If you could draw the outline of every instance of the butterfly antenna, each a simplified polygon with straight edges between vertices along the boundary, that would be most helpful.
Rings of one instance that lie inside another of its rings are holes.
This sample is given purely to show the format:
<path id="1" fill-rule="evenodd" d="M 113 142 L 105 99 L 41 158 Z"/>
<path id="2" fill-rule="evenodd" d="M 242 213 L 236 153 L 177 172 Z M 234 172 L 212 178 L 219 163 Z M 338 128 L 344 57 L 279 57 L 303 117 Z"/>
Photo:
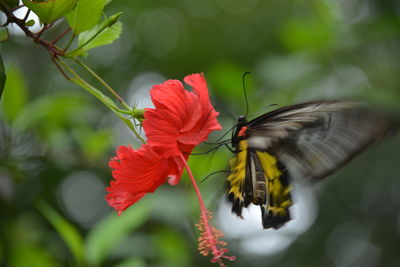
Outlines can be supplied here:
<path id="1" fill-rule="evenodd" d="M 248 116 L 249 108 L 247 95 L 245 85 L 245 79 L 246 75 L 250 74 L 252 72 L 245 72 L 242 77 L 243 86 L 244 98 L 245 98 L 246 110 L 245 117 L 247 117 Z"/>
<path id="2" fill-rule="evenodd" d="M 209 174 L 204 178 L 199 182 L 201 183 L 203 182 L 213 175 L 217 174 L 218 173 L 228 173 L 231 171 L 225 170 L 218 170 L 220 171 L 216 171 Z"/>
<path id="3" fill-rule="evenodd" d="M 234 129 L 235 129 L 237 125 L 232 126 L 229 130 L 228 130 L 221 136 L 215 141 L 218 143 L 229 133 Z M 229 141 L 231 140 L 230 138 Z"/>
<path id="4" fill-rule="evenodd" d="M 221 142 L 223 143 L 220 143 L 216 146 L 205 152 L 194 153 L 190 153 L 183 151 L 184 154 L 191 155 L 204 155 L 210 153 L 210 152 L 218 150 L 218 149 L 226 144 L 226 142 Z"/>

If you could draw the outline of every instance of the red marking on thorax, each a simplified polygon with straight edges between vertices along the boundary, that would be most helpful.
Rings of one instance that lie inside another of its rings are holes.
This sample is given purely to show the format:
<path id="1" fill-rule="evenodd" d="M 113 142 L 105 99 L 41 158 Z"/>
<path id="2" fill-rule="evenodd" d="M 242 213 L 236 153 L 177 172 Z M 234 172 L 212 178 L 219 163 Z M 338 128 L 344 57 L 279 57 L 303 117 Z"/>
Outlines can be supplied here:
<path id="1" fill-rule="evenodd" d="M 240 130 L 238 134 L 239 137 L 244 137 L 248 128 L 247 126 L 243 126 Z"/>

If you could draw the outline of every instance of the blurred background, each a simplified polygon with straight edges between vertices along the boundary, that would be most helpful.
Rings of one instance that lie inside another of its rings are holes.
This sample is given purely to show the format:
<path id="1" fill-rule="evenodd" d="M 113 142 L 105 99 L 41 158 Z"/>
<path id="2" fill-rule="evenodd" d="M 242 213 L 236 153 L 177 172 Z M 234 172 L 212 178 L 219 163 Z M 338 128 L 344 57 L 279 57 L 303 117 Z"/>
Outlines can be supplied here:
<path id="1" fill-rule="evenodd" d="M 250 104 L 250 118 L 284 105 L 318 99 L 357 99 L 398 115 L 400 110 L 400 2 L 396 0 L 316 0 L 306 1 L 284 0 L 210 0 L 122 1 L 114 0 L 105 9 L 106 15 L 122 11 L 123 34 L 114 44 L 94 50 L 84 61 L 94 69 L 131 104 L 140 107 L 151 107 L 148 93 L 151 86 L 167 79 L 181 79 L 189 73 L 203 72 L 207 80 L 213 104 L 220 113 L 219 119 L 225 130 L 211 135 L 210 140 L 215 140 L 234 125 L 237 116 L 245 113 L 242 79 L 243 72 L 253 72 L 246 79 L 246 88 Z M 138 202 L 119 217 L 103 200 L 112 174 L 108 162 L 118 145 L 139 145 L 134 137 L 120 120 L 93 97 L 65 80 L 51 62 L 46 50 L 34 44 L 13 27 L 9 27 L 12 35 L 9 41 L 0 45 L 7 72 L 7 84 L 0 110 L 0 266 L 217 266 L 197 252 L 197 228 L 199 212 L 195 194 L 185 174 L 178 186 L 165 185 Z M 215 174 L 199 185 L 209 208 L 214 213 L 213 224 L 224 232 L 230 255 L 236 255 L 238 259 L 227 266 L 325 266 L 341 267 L 354 266 L 377 267 L 400 266 L 400 135 L 370 149 L 328 179 L 314 185 L 295 179 L 294 192 L 293 220 L 280 230 L 262 230 L 259 207 L 245 211 L 243 220 L 232 215 L 225 199 L 225 174 Z M 224 148 L 212 155 L 192 156 L 189 163 L 198 181 L 214 171 L 226 169 L 231 153 Z M 54 30 L 60 33 L 67 25 L 61 22 Z M 196 152 L 206 151 L 213 146 L 201 145 Z"/>

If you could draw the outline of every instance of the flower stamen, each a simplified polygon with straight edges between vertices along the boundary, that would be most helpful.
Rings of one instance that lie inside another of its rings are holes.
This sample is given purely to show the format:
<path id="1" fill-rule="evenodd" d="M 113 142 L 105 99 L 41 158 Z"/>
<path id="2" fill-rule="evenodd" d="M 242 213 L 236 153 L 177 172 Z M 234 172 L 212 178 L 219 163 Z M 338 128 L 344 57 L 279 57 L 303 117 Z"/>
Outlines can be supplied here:
<path id="1" fill-rule="evenodd" d="M 237 258 L 234 256 L 228 256 L 224 254 L 229 251 L 226 247 L 227 243 L 223 241 L 219 240 L 224 235 L 221 231 L 210 225 L 209 221 L 212 217 L 212 214 L 206 207 L 200 191 L 189 166 L 187 162 L 182 154 L 179 155 L 186 169 L 195 191 L 199 202 L 201 214 L 200 215 L 200 221 L 196 225 L 200 232 L 200 237 L 198 238 L 199 244 L 198 248 L 200 252 L 203 256 L 207 256 L 211 253 L 213 257 L 210 262 L 216 262 L 222 267 L 226 265 L 221 261 L 224 259 L 231 261 L 233 261 Z"/>

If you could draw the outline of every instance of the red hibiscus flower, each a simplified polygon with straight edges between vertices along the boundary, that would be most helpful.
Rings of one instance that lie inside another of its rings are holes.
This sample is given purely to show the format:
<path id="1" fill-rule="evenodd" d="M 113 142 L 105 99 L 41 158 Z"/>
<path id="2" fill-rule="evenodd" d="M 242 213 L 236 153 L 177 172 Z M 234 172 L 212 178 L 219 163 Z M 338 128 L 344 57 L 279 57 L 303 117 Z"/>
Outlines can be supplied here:
<path id="1" fill-rule="evenodd" d="M 119 213 L 137 201 L 147 193 L 152 193 L 169 178 L 169 184 L 174 185 L 178 183 L 184 167 L 181 157 L 181 153 L 186 160 L 195 146 L 206 140 L 212 131 L 222 129 L 216 118 L 218 114 L 210 103 L 205 78 L 200 74 L 191 74 L 183 80 L 194 88 L 192 92 L 185 90 L 181 82 L 177 80 L 170 80 L 153 87 L 150 92 L 155 109 L 145 109 L 143 127 L 147 137 L 148 144 L 143 146 L 139 149 L 134 149 L 130 147 L 120 146 L 117 151 L 117 156 L 110 161 L 110 167 L 114 169 L 112 173 L 114 178 L 107 190 L 109 193 L 106 198 L 110 206 L 114 207 Z"/>
<path id="2" fill-rule="evenodd" d="M 209 134 L 214 130 L 220 130 L 221 128 L 216 118 L 218 114 L 214 109 L 210 102 L 205 79 L 201 74 L 193 74 L 185 77 L 184 81 L 194 88 L 192 92 L 185 90 L 181 82 L 177 80 L 170 80 L 153 87 L 150 92 L 155 109 L 146 109 L 144 113 L 145 120 L 142 124 L 150 145 L 158 148 L 162 157 L 174 157 L 177 159 L 181 153 L 187 158 L 195 146 L 207 139 Z M 174 176 L 170 176 L 169 182 L 172 186 L 179 182 L 180 174 Z M 179 159 L 175 161 L 179 164 Z M 179 168 L 182 170 L 182 164 Z"/>
<path id="3" fill-rule="evenodd" d="M 179 182 L 183 169 L 187 170 L 200 204 L 200 221 L 197 226 L 201 233 L 199 239 L 199 250 L 202 255 L 213 255 L 212 262 L 217 262 L 220 266 L 224 266 L 222 259 L 234 260 L 236 257 L 224 255 L 228 250 L 225 242 L 218 240 L 224 234 L 210 225 L 209 220 L 212 215 L 206 208 L 199 189 L 187 162 L 187 158 L 196 145 L 206 140 L 213 130 L 220 130 L 221 128 L 216 118 L 218 114 L 214 109 L 210 102 L 205 79 L 201 74 L 193 74 L 185 77 L 184 81 L 193 88 L 192 92 L 185 90 L 181 82 L 176 80 L 170 80 L 152 88 L 150 94 L 155 106 L 154 110 L 149 108 L 144 111 L 144 118 L 143 127 L 148 140 L 140 149 L 122 146 L 117 149 L 117 156 L 112 159 L 109 164 L 112 169 L 113 180 L 107 190 L 109 194 L 105 197 L 109 205 L 115 208 L 119 214 L 146 194 L 154 192 L 158 187 L 168 181 L 172 186 Z"/>

